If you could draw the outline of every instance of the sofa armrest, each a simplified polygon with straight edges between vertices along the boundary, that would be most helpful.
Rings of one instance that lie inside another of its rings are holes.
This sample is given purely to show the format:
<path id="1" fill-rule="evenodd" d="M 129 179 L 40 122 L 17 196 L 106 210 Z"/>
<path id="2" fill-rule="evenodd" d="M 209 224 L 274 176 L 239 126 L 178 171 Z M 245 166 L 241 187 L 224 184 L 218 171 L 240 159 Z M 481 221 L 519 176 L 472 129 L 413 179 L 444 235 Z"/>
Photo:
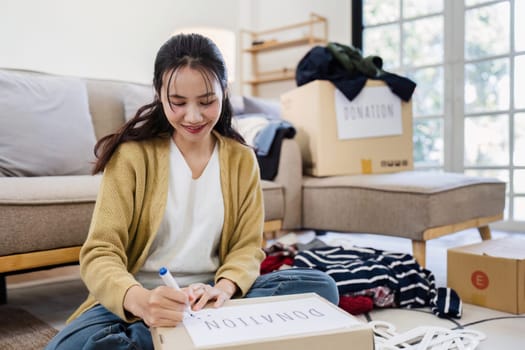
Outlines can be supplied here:
<path id="1" fill-rule="evenodd" d="M 301 228 L 302 222 L 302 160 L 299 146 L 297 142 L 293 139 L 284 138 L 282 143 L 278 169 L 274 182 L 283 186 L 285 199 L 284 212 L 283 229 L 296 229 Z"/>

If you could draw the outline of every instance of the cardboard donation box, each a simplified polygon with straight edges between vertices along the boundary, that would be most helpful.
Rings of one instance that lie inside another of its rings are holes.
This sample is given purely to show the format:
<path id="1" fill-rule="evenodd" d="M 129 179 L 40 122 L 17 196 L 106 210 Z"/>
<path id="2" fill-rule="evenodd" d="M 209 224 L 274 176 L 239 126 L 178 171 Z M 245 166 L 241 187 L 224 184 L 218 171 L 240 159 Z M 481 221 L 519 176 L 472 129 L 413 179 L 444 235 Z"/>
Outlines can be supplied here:
<path id="1" fill-rule="evenodd" d="M 518 314 L 525 313 L 525 239 L 511 237 L 484 241 L 480 243 L 449 249 L 447 253 L 447 285 L 456 290 L 464 302 L 511 313 Z"/>
<path id="2" fill-rule="evenodd" d="M 323 176 L 396 172 L 413 169 L 412 112 L 412 103 L 403 101 L 389 89 L 384 82 L 377 80 L 369 80 L 356 98 L 350 101 L 329 81 L 316 80 L 281 95 L 282 117 L 294 125 L 297 130 L 296 139 L 301 149 L 304 169 L 304 173 L 315 176 Z"/>
<path id="3" fill-rule="evenodd" d="M 175 349 L 179 350 L 196 349 L 273 350 L 302 350 L 307 349 L 332 350 L 353 348 L 354 349 L 374 349 L 374 341 L 372 329 L 364 323 L 314 293 L 295 295 L 231 300 L 219 309 L 207 308 L 186 317 L 180 326 L 172 328 L 153 328 L 151 331 L 155 349 L 160 350 Z"/>

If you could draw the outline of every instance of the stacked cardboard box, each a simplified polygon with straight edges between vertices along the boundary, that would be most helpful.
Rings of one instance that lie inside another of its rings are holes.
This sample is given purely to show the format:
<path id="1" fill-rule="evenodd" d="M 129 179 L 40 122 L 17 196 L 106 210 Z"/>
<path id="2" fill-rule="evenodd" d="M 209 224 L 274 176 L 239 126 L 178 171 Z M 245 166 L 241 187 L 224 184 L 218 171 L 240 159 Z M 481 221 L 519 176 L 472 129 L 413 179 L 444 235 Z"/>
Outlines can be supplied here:
<path id="1" fill-rule="evenodd" d="M 377 80 L 368 80 L 365 86 L 356 98 L 350 101 L 328 81 L 316 80 L 281 95 L 282 117 L 292 123 L 297 129 L 296 139 L 301 149 L 305 173 L 314 176 L 325 176 L 370 173 L 386 173 L 413 169 L 412 112 L 411 101 L 405 102 L 391 92 L 384 82 Z"/>

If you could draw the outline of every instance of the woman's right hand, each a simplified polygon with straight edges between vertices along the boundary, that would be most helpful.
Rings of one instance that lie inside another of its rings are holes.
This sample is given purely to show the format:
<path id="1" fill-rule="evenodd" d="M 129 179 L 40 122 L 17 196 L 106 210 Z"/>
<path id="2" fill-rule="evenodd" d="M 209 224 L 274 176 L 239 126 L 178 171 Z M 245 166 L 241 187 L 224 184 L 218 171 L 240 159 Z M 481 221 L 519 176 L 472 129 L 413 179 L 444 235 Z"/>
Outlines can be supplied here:
<path id="1" fill-rule="evenodd" d="M 188 303 L 188 297 L 186 293 L 166 286 L 160 286 L 152 290 L 146 289 L 139 285 L 136 285 L 129 288 L 124 298 L 124 307 L 127 311 L 140 318 L 150 327 L 173 327 L 178 325 L 182 320 L 184 316 L 185 305 Z"/>

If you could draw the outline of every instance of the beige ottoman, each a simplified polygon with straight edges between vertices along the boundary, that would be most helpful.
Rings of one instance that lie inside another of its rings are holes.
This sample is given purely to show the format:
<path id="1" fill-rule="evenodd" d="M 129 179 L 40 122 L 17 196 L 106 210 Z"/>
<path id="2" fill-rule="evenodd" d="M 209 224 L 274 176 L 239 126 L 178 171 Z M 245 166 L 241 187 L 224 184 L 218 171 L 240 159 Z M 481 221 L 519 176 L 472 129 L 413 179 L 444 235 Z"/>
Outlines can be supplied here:
<path id="1" fill-rule="evenodd" d="M 478 228 L 482 239 L 490 239 L 491 235 L 488 224 L 502 219 L 505 205 L 505 183 L 496 179 L 466 176 L 462 174 L 412 171 L 398 173 L 325 177 L 320 178 L 308 177 L 303 178 L 303 227 L 307 229 L 341 232 L 357 232 L 382 234 L 412 239 L 414 258 L 425 267 L 425 241 L 469 228 Z"/>

